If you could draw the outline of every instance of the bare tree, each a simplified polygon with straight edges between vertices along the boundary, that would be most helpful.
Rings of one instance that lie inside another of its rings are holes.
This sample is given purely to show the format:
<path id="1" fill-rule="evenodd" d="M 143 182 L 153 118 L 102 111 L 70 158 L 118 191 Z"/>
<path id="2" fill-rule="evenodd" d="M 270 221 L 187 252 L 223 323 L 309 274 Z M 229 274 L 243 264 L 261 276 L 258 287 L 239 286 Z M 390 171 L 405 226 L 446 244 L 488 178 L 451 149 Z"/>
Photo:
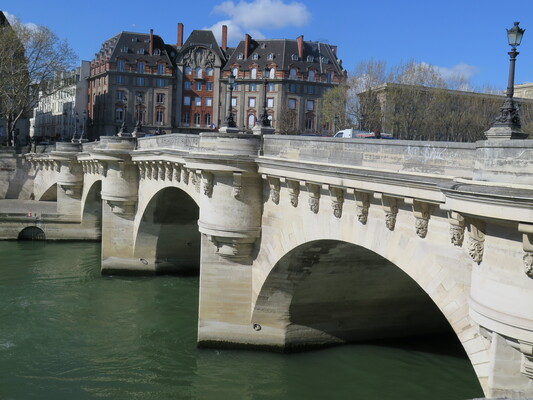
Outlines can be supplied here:
<path id="1" fill-rule="evenodd" d="M 297 134 L 299 125 L 298 122 L 298 116 L 296 110 L 292 109 L 289 109 L 279 114 L 277 125 L 278 130 L 280 134 L 291 135 Z"/>
<path id="2" fill-rule="evenodd" d="M 22 118 L 28 117 L 37 100 L 40 95 L 47 95 L 61 86 L 54 83 L 54 79 L 61 73 L 71 68 L 77 57 L 66 41 L 58 38 L 51 30 L 43 26 L 25 25 L 16 19 L 11 24 L 5 23 L 0 26 L 0 118 L 5 119 L 7 123 L 7 138 L 8 145 L 14 143 L 13 137 L 17 122 Z"/>

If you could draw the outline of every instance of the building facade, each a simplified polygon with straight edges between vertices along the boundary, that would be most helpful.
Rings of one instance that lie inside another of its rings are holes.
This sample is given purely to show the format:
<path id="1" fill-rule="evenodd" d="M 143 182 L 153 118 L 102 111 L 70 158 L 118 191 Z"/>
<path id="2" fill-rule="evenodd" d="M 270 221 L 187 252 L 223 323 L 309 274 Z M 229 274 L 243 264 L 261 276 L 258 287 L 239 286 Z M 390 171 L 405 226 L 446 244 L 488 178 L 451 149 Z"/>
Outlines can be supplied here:
<path id="1" fill-rule="evenodd" d="M 30 120 L 30 137 L 37 141 L 66 141 L 86 135 L 88 78 L 90 67 L 90 61 L 81 61 L 80 66 L 73 70 L 58 77 L 51 85 L 56 87 L 51 89 L 51 94 L 45 96 L 41 95 L 33 112 L 33 116 Z"/>
<path id="2" fill-rule="evenodd" d="M 155 133 L 159 130 L 171 130 L 172 123 L 173 88 L 175 84 L 174 68 L 170 58 L 176 57 L 175 48 L 166 45 L 162 39 L 151 30 L 150 34 L 123 32 L 106 41 L 91 63 L 88 87 L 88 105 L 89 139 L 95 139 L 101 136 L 111 136 L 117 134 L 123 123 L 130 132 L 139 121 L 145 133 Z"/>
<path id="3" fill-rule="evenodd" d="M 277 133 L 321 132 L 323 128 L 320 119 L 320 99 L 327 90 L 339 84 L 346 77 L 341 62 L 337 57 L 337 47 L 319 42 L 304 41 L 303 35 L 294 40 L 285 39 L 277 40 L 254 40 L 248 33 L 232 53 L 223 69 L 222 102 L 222 110 L 229 110 L 228 105 L 231 100 L 231 109 L 238 128 L 250 129 L 259 121 L 266 110 L 267 116 Z M 227 80 L 230 75 L 236 76 L 232 91 L 228 89 Z"/>

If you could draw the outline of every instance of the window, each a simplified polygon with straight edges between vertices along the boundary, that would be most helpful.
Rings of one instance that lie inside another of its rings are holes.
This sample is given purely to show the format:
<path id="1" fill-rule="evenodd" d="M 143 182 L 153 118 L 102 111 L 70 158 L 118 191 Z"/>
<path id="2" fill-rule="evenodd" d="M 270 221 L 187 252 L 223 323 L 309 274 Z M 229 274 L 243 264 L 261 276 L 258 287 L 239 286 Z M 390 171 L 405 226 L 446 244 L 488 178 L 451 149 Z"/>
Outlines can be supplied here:
<path id="1" fill-rule="evenodd" d="M 115 118 L 116 122 L 123 122 L 124 114 L 124 109 L 120 107 L 115 109 Z"/>
<path id="2" fill-rule="evenodd" d="M 255 116 L 253 114 L 249 114 L 247 119 L 248 121 L 248 128 L 252 128 L 255 124 Z"/>
<path id="3" fill-rule="evenodd" d="M 145 54 L 145 50 L 144 48 L 140 48 L 137 50 L 137 54 Z"/>
<path id="4" fill-rule="evenodd" d="M 308 81 L 312 81 L 311 82 L 315 80 L 315 72 L 313 70 L 309 70 L 308 73 Z"/>
<path id="5" fill-rule="evenodd" d="M 190 116 L 188 112 L 186 112 L 182 114 L 182 121 L 184 124 L 188 126 L 188 125 L 190 121 Z"/>
<path id="6" fill-rule="evenodd" d="M 272 60 L 274 59 L 274 55 L 273 53 L 269 53 L 267 57 L 268 60 Z"/>
<path id="7" fill-rule="evenodd" d="M 210 67 L 206 69 L 207 76 L 213 76 L 213 68 Z"/>
<path id="8" fill-rule="evenodd" d="M 208 107 L 212 107 L 212 98 L 210 97 L 206 97 L 205 100 L 205 105 Z"/>
<path id="9" fill-rule="evenodd" d="M 256 84 L 254 83 L 250 83 L 249 86 L 249 91 L 251 92 L 255 92 L 256 90 Z"/>
<path id="10" fill-rule="evenodd" d="M 288 99 L 288 108 L 291 109 L 296 109 L 296 99 Z"/>
<path id="11" fill-rule="evenodd" d="M 327 71 L 327 74 L 326 79 L 327 83 L 331 83 L 332 82 L 333 74 L 330 70 L 328 73 Z"/>
<path id="12" fill-rule="evenodd" d="M 267 98 L 267 107 L 269 108 L 273 108 L 274 106 L 274 98 Z"/>
<path id="13" fill-rule="evenodd" d="M 184 70 L 184 72 L 186 75 L 190 75 L 192 74 L 192 70 L 190 66 L 186 66 Z"/>
<path id="14" fill-rule="evenodd" d="M 160 49 L 155 49 L 154 51 L 154 55 L 160 55 L 161 54 Z"/>
<path id="15" fill-rule="evenodd" d="M 137 72 L 140 73 L 144 73 L 144 69 L 145 65 L 144 62 L 138 62 L 137 65 Z"/>
<path id="16" fill-rule="evenodd" d="M 196 82 L 195 84 L 195 88 L 197 91 L 201 91 L 202 89 L 202 82 Z"/>
<path id="17" fill-rule="evenodd" d="M 116 100 L 123 101 L 125 98 L 125 92 L 121 90 L 120 90 L 116 92 Z"/>
<path id="18" fill-rule="evenodd" d="M 196 67 L 195 70 L 195 77 L 198 79 L 202 79 L 203 75 L 203 71 L 202 68 L 198 67 Z"/>
<path id="19" fill-rule="evenodd" d="M 158 74 L 165 74 L 165 64 L 158 64 Z"/>
<path id="20" fill-rule="evenodd" d="M 307 62 L 313 62 L 314 60 L 313 56 L 307 56 Z"/>
<path id="21" fill-rule="evenodd" d="M 186 90 L 190 90 L 191 88 L 191 82 L 189 81 L 184 81 L 184 89 Z"/>
<path id="22" fill-rule="evenodd" d="M 274 79 L 275 77 L 275 68 L 271 68 L 269 72 L 269 79 Z"/>
<path id="23" fill-rule="evenodd" d="M 201 106 L 201 97 L 195 97 L 195 106 Z"/>
<path id="24" fill-rule="evenodd" d="M 136 86 L 144 86 L 145 81 L 144 78 L 145 77 L 137 77 L 136 80 Z"/>
<path id="25" fill-rule="evenodd" d="M 191 104 L 191 97 L 189 96 L 184 96 L 184 106 L 190 106 Z"/>
<path id="26" fill-rule="evenodd" d="M 166 79 L 164 79 L 158 78 L 156 83 L 157 87 L 165 87 L 166 85 Z"/>
<path id="27" fill-rule="evenodd" d="M 313 130 L 314 123 L 314 119 L 311 117 L 310 117 L 306 119 L 306 130 Z"/>
<path id="28" fill-rule="evenodd" d="M 306 104 L 306 108 L 309 112 L 310 111 L 314 110 L 314 101 L 312 100 L 307 100 Z"/>
<path id="29" fill-rule="evenodd" d="M 206 91 L 212 91 L 213 89 L 213 83 L 211 82 L 206 82 Z"/>
<path id="30" fill-rule="evenodd" d="M 292 54 L 292 55 L 291 57 L 293 61 L 297 61 L 298 59 L 298 55 L 296 54 Z"/>
<path id="31" fill-rule="evenodd" d="M 163 93 L 157 93 L 156 97 L 158 105 L 159 104 L 164 104 L 165 100 L 165 94 Z"/>
<path id="32" fill-rule="evenodd" d="M 311 85 L 307 85 L 306 88 L 306 93 L 309 94 L 314 94 L 315 90 L 314 91 L 315 87 Z"/>
<path id="33" fill-rule="evenodd" d="M 121 52 L 123 53 L 127 53 L 129 52 L 129 48 L 126 46 L 125 46 L 121 48 Z"/>
<path id="34" fill-rule="evenodd" d="M 290 84 L 289 85 L 289 92 L 292 93 L 296 93 L 296 88 L 297 88 L 296 84 L 292 83 Z"/>
<path id="35" fill-rule="evenodd" d="M 237 59 L 239 60 L 243 60 L 244 57 L 242 53 L 240 53 L 237 55 Z"/>
<path id="36" fill-rule="evenodd" d="M 252 55 L 252 59 L 254 60 L 258 60 L 259 57 L 257 53 L 255 53 Z"/>
<path id="37" fill-rule="evenodd" d="M 248 97 L 248 107 L 255 107 L 256 105 L 256 99 L 254 97 L 250 97 L 249 99 Z"/>
<path id="38" fill-rule="evenodd" d="M 232 97 L 231 101 L 231 105 L 232 107 L 236 107 L 237 105 L 237 99 L 236 97 Z"/>
<path id="39" fill-rule="evenodd" d="M 194 122 L 195 126 L 200 126 L 201 117 L 199 113 L 195 113 L 194 116 Z"/>
<path id="40" fill-rule="evenodd" d="M 275 84 L 273 83 L 268 83 L 267 87 L 267 91 L 270 92 L 271 92 L 275 91 Z"/>
<path id="41" fill-rule="evenodd" d="M 257 77 L 257 68 L 252 68 L 250 72 L 250 78 L 252 79 L 256 79 Z"/>
<path id="42" fill-rule="evenodd" d="M 124 65 L 124 61 L 122 60 L 117 60 L 117 71 L 120 72 L 124 72 L 125 68 Z"/>
<path id="43" fill-rule="evenodd" d="M 328 58 L 324 57 L 322 57 L 322 61 L 325 65 L 326 64 L 329 62 Z"/>
<path id="44" fill-rule="evenodd" d="M 125 83 L 125 76 L 121 75 L 117 75 L 115 78 L 116 85 L 117 84 L 124 85 Z"/>
<path id="45" fill-rule="evenodd" d="M 239 73 L 239 69 L 236 67 L 232 69 L 232 74 L 237 78 Z"/>
<path id="46" fill-rule="evenodd" d="M 156 113 L 156 122 L 159 124 L 163 124 L 164 122 L 164 110 L 158 109 Z"/>
<path id="47" fill-rule="evenodd" d="M 142 103 L 144 103 L 144 93 L 139 91 L 137 92 L 136 93 L 136 101 L 138 101 L 140 97 L 140 101 Z"/>
<path id="48" fill-rule="evenodd" d="M 207 113 L 206 113 L 204 118 L 205 122 L 204 126 L 209 127 L 211 124 L 211 114 Z"/>
<path id="49" fill-rule="evenodd" d="M 291 67 L 289 75 L 289 79 L 295 80 L 296 78 L 297 80 L 297 73 L 296 69 L 292 68 Z"/>

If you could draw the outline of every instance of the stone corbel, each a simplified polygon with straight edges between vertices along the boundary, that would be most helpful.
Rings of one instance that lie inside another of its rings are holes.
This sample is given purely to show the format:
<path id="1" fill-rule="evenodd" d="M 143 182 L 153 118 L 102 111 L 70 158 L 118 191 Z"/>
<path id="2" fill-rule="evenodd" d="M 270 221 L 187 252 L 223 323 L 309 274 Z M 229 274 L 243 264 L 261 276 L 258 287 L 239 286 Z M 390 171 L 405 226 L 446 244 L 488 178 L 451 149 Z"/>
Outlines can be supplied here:
<path id="1" fill-rule="evenodd" d="M 533 278 L 533 225 L 520 223 L 519 226 L 519 230 L 522 234 L 523 246 L 524 254 L 523 258 L 524 266 L 524 271 L 529 278 Z M 531 361 L 533 362 L 533 358 Z M 533 367 L 533 363 L 531 366 Z"/>
<path id="2" fill-rule="evenodd" d="M 320 189 L 321 189 L 320 185 L 315 184 L 311 183 L 306 183 L 307 188 L 309 195 L 308 204 L 309 202 L 310 209 L 313 213 L 317 214 L 319 210 L 320 196 Z"/>
<path id="3" fill-rule="evenodd" d="M 170 162 L 166 162 L 165 166 L 166 172 L 166 178 L 168 181 L 172 181 L 173 174 L 173 170 L 172 163 Z"/>
<path id="4" fill-rule="evenodd" d="M 269 185 L 270 195 L 271 200 L 275 205 L 279 204 L 280 198 L 280 178 L 276 177 L 266 176 Z"/>
<path id="5" fill-rule="evenodd" d="M 181 168 L 182 180 L 184 184 L 188 184 L 189 183 L 189 179 L 190 173 L 188 169 L 184 167 Z"/>
<path id="6" fill-rule="evenodd" d="M 151 178 L 152 180 L 152 166 L 150 162 L 144 162 L 146 170 L 146 178 L 150 180 Z"/>
<path id="7" fill-rule="evenodd" d="M 217 247 L 217 254 L 222 257 L 233 261 L 246 262 L 250 262 L 251 257 L 256 239 L 254 238 L 235 238 L 219 236 L 214 236 L 210 235 L 209 238 L 212 243 Z"/>
<path id="8" fill-rule="evenodd" d="M 333 213 L 336 218 L 341 218 L 344 200 L 344 191 L 342 188 L 338 187 L 329 186 L 329 190 L 332 203 Z"/>
<path id="9" fill-rule="evenodd" d="M 135 212 L 135 202 L 128 201 L 106 200 L 106 202 L 110 207 L 113 213 L 120 216 L 130 216 L 134 214 Z"/>
<path id="10" fill-rule="evenodd" d="M 463 241 L 464 241 L 465 221 L 464 217 L 460 214 L 454 211 L 448 211 L 448 218 L 450 225 L 450 235 L 451 243 L 458 247 L 462 247 Z"/>
<path id="11" fill-rule="evenodd" d="M 233 181 L 232 194 L 235 199 L 241 200 L 242 198 L 242 173 L 238 172 L 234 172 L 233 175 Z"/>
<path id="12" fill-rule="evenodd" d="M 107 173 L 108 169 L 107 163 L 104 161 L 98 161 L 98 173 L 104 177 L 107 177 Z"/>
<path id="13" fill-rule="evenodd" d="M 469 225 L 469 248 L 468 252 L 475 263 L 480 264 L 483 258 L 484 249 L 485 233 L 485 225 L 484 221 L 478 220 L 472 220 Z"/>
<path id="14" fill-rule="evenodd" d="M 529 379 L 533 379 L 533 343 L 519 341 L 519 349 L 523 356 L 521 364 L 521 373 L 528 377 Z"/>
<path id="15" fill-rule="evenodd" d="M 53 167 L 54 171 L 59 173 L 61 168 L 61 163 L 57 161 L 53 161 Z"/>
<path id="16" fill-rule="evenodd" d="M 140 177 L 141 179 L 145 179 L 146 175 L 146 166 L 145 162 L 141 162 L 143 161 L 137 163 L 138 168 Z"/>
<path id="17" fill-rule="evenodd" d="M 197 170 L 192 172 L 191 180 L 196 192 L 198 193 L 200 192 L 201 178 L 202 171 L 201 170 Z"/>
<path id="18" fill-rule="evenodd" d="M 356 211 L 357 217 L 359 222 L 364 225 L 367 223 L 370 203 L 369 198 L 369 193 L 355 190 L 354 193 L 356 204 Z"/>
<path id="19" fill-rule="evenodd" d="M 212 197 L 214 184 L 214 177 L 213 173 L 205 171 L 201 171 L 201 173 L 203 184 L 203 189 L 204 195 L 210 198 Z"/>
<path id="20" fill-rule="evenodd" d="M 152 179 L 157 181 L 159 174 L 158 164 L 154 161 L 151 162 L 152 168 Z"/>
<path id="21" fill-rule="evenodd" d="M 417 235 L 421 238 L 425 238 L 427 234 L 428 230 L 428 226 L 430 217 L 430 206 L 428 203 L 422 202 L 414 199 L 411 201 L 413 214 L 415 218 L 415 228 Z"/>
<path id="22" fill-rule="evenodd" d="M 381 199 L 382 205 L 385 212 L 385 220 L 386 226 L 389 230 L 394 231 L 395 227 L 398 211 L 397 199 L 393 197 L 385 195 L 378 195 Z"/>
<path id="23" fill-rule="evenodd" d="M 166 174 L 165 165 L 162 161 L 159 161 L 158 164 L 158 171 L 159 175 L 158 179 L 162 181 L 166 180 L 165 179 Z"/>
<path id="24" fill-rule="evenodd" d="M 300 182 L 297 180 L 287 180 L 287 185 L 289 193 L 290 202 L 293 207 L 297 207 L 298 205 L 300 190 Z"/>
<path id="25" fill-rule="evenodd" d="M 180 182 L 181 180 L 181 167 L 179 163 L 174 163 L 172 166 L 173 176 L 173 180 L 177 181 L 175 182 Z"/>

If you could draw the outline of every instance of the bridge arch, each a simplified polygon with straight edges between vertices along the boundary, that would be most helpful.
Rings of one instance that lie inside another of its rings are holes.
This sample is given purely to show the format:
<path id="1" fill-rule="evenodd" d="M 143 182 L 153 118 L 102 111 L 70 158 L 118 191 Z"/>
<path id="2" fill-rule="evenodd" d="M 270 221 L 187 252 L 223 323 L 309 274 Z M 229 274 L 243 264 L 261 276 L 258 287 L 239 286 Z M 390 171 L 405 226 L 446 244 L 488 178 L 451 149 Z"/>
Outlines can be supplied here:
<path id="1" fill-rule="evenodd" d="M 138 213 L 139 217 L 136 226 L 135 236 L 134 257 L 139 258 L 144 264 L 153 266 L 153 270 L 158 273 L 197 274 L 200 266 L 200 248 L 201 236 L 198 229 L 199 207 L 195 200 L 184 191 L 172 186 L 167 186 L 155 192 Z"/>
<path id="2" fill-rule="evenodd" d="M 20 231 L 17 239 L 20 240 L 46 240 L 46 236 L 44 231 L 40 228 L 36 226 L 29 226 Z"/>
<path id="3" fill-rule="evenodd" d="M 82 223 L 86 225 L 88 224 L 95 227 L 97 232 L 101 233 L 102 223 L 102 199 L 101 197 L 102 183 L 101 179 L 93 181 L 84 192 L 82 197 L 81 204 L 82 208 L 81 213 L 82 219 Z"/>
<path id="4" fill-rule="evenodd" d="M 41 201 L 57 201 L 57 183 L 53 183 L 44 190 L 36 195 L 36 200 Z"/>
<path id="5" fill-rule="evenodd" d="M 450 244 L 449 225 L 443 213 L 436 211 L 432 216 L 427 237 L 419 238 L 414 227 L 414 218 L 407 208 L 399 210 L 395 230 L 389 230 L 385 223 L 385 214 L 380 207 L 370 206 L 367 224 L 361 224 L 355 215 L 348 210 L 339 218 L 332 218 L 329 209 L 312 216 L 307 208 L 288 216 L 272 208 L 272 202 L 265 203 L 262 237 L 259 254 L 254 262 L 251 315 L 251 325 L 260 328 L 254 341 L 258 343 L 265 342 L 284 349 L 386 337 L 410 335 L 414 329 L 420 333 L 451 327 L 468 355 L 482 387 L 487 388 L 488 343 L 480 334 L 475 323 L 470 319 L 468 301 L 473 263 L 464 250 Z"/>

